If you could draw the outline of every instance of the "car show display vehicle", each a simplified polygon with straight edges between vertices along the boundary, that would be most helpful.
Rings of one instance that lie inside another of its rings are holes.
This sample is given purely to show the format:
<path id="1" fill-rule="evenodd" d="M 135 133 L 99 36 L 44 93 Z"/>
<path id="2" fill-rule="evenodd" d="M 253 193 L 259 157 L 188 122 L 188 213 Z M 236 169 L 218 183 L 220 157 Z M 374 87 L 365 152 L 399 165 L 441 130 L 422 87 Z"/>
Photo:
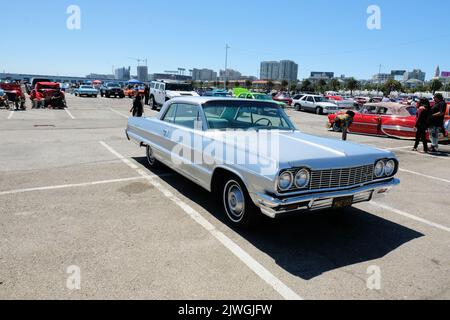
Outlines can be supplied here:
<path id="1" fill-rule="evenodd" d="M 248 91 L 249 92 L 244 92 L 240 94 L 237 98 L 244 99 L 258 100 L 269 101 L 273 101 L 280 106 L 284 108 L 287 107 L 287 104 L 283 102 L 273 100 L 271 96 L 266 94 L 261 93 L 257 93 Z"/>
<path id="2" fill-rule="evenodd" d="M 152 81 L 150 87 L 150 98 L 149 103 L 153 110 L 156 110 L 161 108 L 165 102 L 173 98 L 183 96 L 199 96 L 199 94 L 195 91 L 190 83 L 175 81 Z"/>
<path id="3" fill-rule="evenodd" d="M 392 102 L 383 102 L 379 103 L 366 103 L 359 111 L 355 113 L 352 124 L 348 130 L 349 133 L 356 133 L 370 135 L 381 136 L 412 140 L 415 139 L 416 131 L 415 127 L 417 118 L 416 115 L 416 107 Z M 337 132 L 341 130 L 335 121 L 337 114 L 328 115 L 328 127 Z M 440 140 L 444 141 L 448 140 L 448 133 L 441 135 Z M 447 116 L 446 120 L 447 132 L 448 130 L 450 116 Z M 447 115 L 449 111 L 447 106 Z"/>
<path id="4" fill-rule="evenodd" d="M 105 97 L 108 98 L 112 97 L 117 98 L 124 98 L 125 96 L 124 90 L 121 87 L 118 83 L 106 83 L 105 85 L 101 86 L 100 91 L 100 93 L 101 97 Z"/>
<path id="5" fill-rule="evenodd" d="M 45 108 L 50 107 L 54 108 L 63 109 L 67 107 L 64 90 L 62 91 L 59 83 L 51 82 L 38 82 L 33 89 L 30 94 L 30 99 L 32 103 L 32 107 L 35 108 L 43 107 Z"/>
<path id="6" fill-rule="evenodd" d="M 132 86 L 125 89 L 124 92 L 125 96 L 129 97 L 127 98 L 133 98 L 136 94 L 136 90 L 142 97 L 145 93 L 145 87 L 142 85 L 138 85 L 140 86 Z"/>
<path id="7" fill-rule="evenodd" d="M 81 97 L 84 96 L 89 97 L 93 97 L 97 98 L 99 93 L 97 89 L 96 89 L 91 85 L 80 85 L 79 87 L 74 90 L 74 95 L 77 96 Z"/>
<path id="8" fill-rule="evenodd" d="M 348 106 L 344 105 L 338 106 L 336 103 L 332 102 L 328 99 L 320 95 L 315 95 L 307 94 L 302 96 L 299 100 L 296 100 L 294 106 L 296 110 L 301 111 L 312 111 L 319 115 L 335 113 L 341 110 L 346 108 Z"/>
<path id="9" fill-rule="evenodd" d="M 289 94 L 285 92 L 281 92 L 273 96 L 273 100 L 278 102 L 282 102 L 291 107 L 293 100 Z"/>
<path id="10" fill-rule="evenodd" d="M 297 212 L 327 209 L 340 209 L 378 198 L 400 183 L 395 177 L 399 167 L 398 161 L 393 153 L 366 146 L 304 134 L 296 129 L 280 105 L 269 101 L 198 97 L 178 97 L 166 102 L 158 115 L 153 118 L 130 117 L 125 133 L 128 139 L 145 148 L 149 166 L 153 167 L 161 162 L 205 189 L 216 194 L 228 221 L 235 226 L 251 226 L 262 213 L 272 218 L 291 212 Z M 270 143 L 270 149 L 255 147 Z"/>
<path id="11" fill-rule="evenodd" d="M 5 103 L 7 102 L 9 106 L 9 109 L 15 108 L 15 110 L 24 110 L 26 109 L 25 105 L 26 99 L 25 95 L 25 91 L 22 86 L 18 83 L 0 83 L 0 89 L 3 90 L 5 96 Z"/>

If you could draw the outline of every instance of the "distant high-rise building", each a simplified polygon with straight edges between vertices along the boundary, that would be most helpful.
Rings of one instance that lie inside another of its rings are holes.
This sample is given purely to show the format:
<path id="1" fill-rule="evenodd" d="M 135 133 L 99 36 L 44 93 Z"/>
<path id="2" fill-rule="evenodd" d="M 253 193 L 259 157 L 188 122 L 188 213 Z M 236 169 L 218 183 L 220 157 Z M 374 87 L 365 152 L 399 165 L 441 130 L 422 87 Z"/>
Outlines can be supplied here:
<path id="1" fill-rule="evenodd" d="M 406 72 L 404 76 L 404 81 L 413 80 L 419 80 L 423 82 L 425 81 L 426 73 L 421 71 L 420 69 L 414 69 L 414 70 L 410 72 Z"/>
<path id="2" fill-rule="evenodd" d="M 311 73 L 310 75 L 311 79 L 316 80 L 324 79 L 325 80 L 334 78 L 334 72 L 314 72 L 316 71 L 312 72 Z M 345 79 L 345 74 L 344 77 Z"/>
<path id="3" fill-rule="evenodd" d="M 392 77 L 393 75 L 394 80 L 401 81 L 404 79 L 404 76 L 406 72 L 406 70 L 392 70 L 391 73 Z"/>
<path id="4" fill-rule="evenodd" d="M 278 80 L 279 78 L 280 63 L 276 61 L 263 61 L 262 63 L 261 61 L 260 74 L 260 79 L 263 80 Z"/>
<path id="5" fill-rule="evenodd" d="M 194 68 L 192 71 L 192 79 L 195 81 L 216 81 L 217 79 L 217 72 L 214 71 L 210 69 L 198 69 Z"/>
<path id="6" fill-rule="evenodd" d="M 440 68 L 438 65 L 435 72 L 435 78 L 439 78 L 440 76 Z"/>
<path id="7" fill-rule="evenodd" d="M 219 75 L 219 79 L 222 81 L 226 80 L 225 79 L 229 81 L 234 80 L 238 80 L 241 78 L 242 74 L 238 71 L 231 69 L 227 69 L 226 72 L 224 70 L 220 70 Z"/>
<path id="8" fill-rule="evenodd" d="M 283 80 L 288 81 L 296 81 L 298 77 L 298 63 L 297 65 L 294 61 L 288 60 L 281 60 L 280 63 L 279 76 L 278 80 L 283 81 Z"/>
<path id="9" fill-rule="evenodd" d="M 124 67 L 115 70 L 115 76 L 116 80 L 121 80 L 126 81 L 130 80 L 131 76 L 131 69 L 129 66 L 128 68 Z"/>
<path id="10" fill-rule="evenodd" d="M 137 69 L 137 77 L 139 81 L 143 82 L 147 82 L 148 80 L 148 67 L 146 66 L 138 66 Z"/>
<path id="11" fill-rule="evenodd" d="M 294 61 L 288 60 L 283 60 L 278 62 L 276 61 L 265 61 L 261 62 L 260 73 L 260 79 L 263 80 L 293 81 L 297 80 L 298 74 L 298 65 Z"/>
<path id="12" fill-rule="evenodd" d="M 391 74 L 379 73 L 381 74 L 375 74 L 373 77 L 373 83 L 377 83 L 379 84 L 384 83 L 389 80 L 394 80 L 395 76 Z"/>

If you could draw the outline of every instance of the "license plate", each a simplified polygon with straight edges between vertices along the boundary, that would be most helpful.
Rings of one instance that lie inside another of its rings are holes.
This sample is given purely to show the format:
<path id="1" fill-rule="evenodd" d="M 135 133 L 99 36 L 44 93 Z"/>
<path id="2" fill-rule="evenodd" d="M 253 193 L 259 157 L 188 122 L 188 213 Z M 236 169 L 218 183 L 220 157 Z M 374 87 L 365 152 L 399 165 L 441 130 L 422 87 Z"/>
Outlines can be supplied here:
<path id="1" fill-rule="evenodd" d="M 353 196 L 349 196 L 345 197 L 335 198 L 333 202 L 333 208 L 343 208 L 351 206 L 353 203 Z"/>

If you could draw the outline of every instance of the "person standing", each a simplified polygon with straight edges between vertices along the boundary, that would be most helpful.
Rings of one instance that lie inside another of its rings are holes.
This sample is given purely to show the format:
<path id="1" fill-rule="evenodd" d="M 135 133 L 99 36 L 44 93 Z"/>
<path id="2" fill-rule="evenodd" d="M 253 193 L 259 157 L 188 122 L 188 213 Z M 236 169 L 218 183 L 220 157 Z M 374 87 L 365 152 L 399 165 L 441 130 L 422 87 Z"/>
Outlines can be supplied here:
<path id="1" fill-rule="evenodd" d="M 150 88 L 147 83 L 144 88 L 144 89 L 145 105 L 149 105 Z"/>
<path id="2" fill-rule="evenodd" d="M 439 152 L 439 134 L 444 126 L 445 113 L 446 109 L 446 104 L 442 94 L 437 93 L 434 97 L 435 105 L 431 108 L 430 123 L 430 136 L 432 144 L 431 152 Z"/>
<path id="3" fill-rule="evenodd" d="M 133 117 L 142 117 L 143 113 L 143 108 L 144 110 L 142 98 L 140 95 L 139 91 L 136 91 L 135 96 L 132 107 L 130 110 L 130 113 L 131 111 Z"/>
<path id="4" fill-rule="evenodd" d="M 418 151 L 419 142 L 423 142 L 424 150 L 425 153 L 428 153 L 428 143 L 426 135 L 429 124 L 431 113 L 431 107 L 428 99 L 420 99 L 417 105 L 417 119 L 415 127 L 416 129 L 416 138 L 414 147 L 412 151 Z"/>

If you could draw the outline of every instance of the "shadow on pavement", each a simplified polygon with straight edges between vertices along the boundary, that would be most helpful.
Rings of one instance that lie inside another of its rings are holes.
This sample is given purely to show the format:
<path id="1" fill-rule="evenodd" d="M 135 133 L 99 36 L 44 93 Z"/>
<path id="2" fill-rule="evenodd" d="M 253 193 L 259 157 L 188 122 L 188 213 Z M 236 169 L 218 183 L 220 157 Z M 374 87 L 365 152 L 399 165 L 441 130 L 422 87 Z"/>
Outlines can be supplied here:
<path id="1" fill-rule="evenodd" d="M 249 230 L 233 229 L 240 235 L 258 249 L 273 258 L 277 264 L 288 272 L 305 280 L 309 280 L 319 276 L 324 273 L 340 268 L 381 258 L 410 241 L 423 237 L 423 234 L 356 208 L 351 208 L 339 213 L 328 211 L 303 214 L 291 215 L 275 220 L 264 217 L 258 226 Z M 220 221 L 227 224 L 218 204 L 212 200 L 211 194 L 178 174 L 171 176 L 160 177 L 166 182 L 186 197 L 199 205 Z M 159 169 L 150 171 L 157 175 L 172 172 L 170 169 L 161 165 Z M 146 158 L 135 158 L 136 161 L 147 167 Z"/>

